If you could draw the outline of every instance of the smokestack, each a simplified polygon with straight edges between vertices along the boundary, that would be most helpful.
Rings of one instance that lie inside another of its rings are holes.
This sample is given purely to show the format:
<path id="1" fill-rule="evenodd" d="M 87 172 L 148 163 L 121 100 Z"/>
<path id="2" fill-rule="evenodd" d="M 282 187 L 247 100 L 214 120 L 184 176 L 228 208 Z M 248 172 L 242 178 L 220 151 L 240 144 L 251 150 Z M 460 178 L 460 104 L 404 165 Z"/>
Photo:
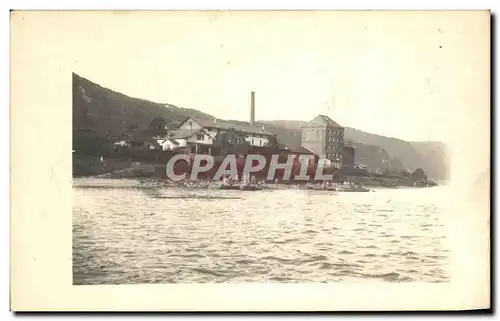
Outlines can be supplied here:
<path id="1" fill-rule="evenodd" d="M 253 127 L 255 124 L 255 92 L 252 91 L 251 94 L 251 100 L 250 123 Z"/>

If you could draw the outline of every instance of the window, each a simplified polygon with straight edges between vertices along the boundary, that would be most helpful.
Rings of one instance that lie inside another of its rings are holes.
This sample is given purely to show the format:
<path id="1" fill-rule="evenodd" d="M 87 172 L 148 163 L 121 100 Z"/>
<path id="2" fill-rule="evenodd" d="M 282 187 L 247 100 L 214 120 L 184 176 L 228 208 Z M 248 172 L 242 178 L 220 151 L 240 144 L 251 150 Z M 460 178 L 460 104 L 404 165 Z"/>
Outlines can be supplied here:
<path id="1" fill-rule="evenodd" d="M 251 141 L 251 145 L 252 145 L 256 144 L 254 142 L 254 138 L 252 138 Z"/>
<path id="2" fill-rule="evenodd" d="M 200 140 L 203 141 L 205 137 L 204 137 L 205 135 L 200 133 L 196 135 L 196 140 Z"/>

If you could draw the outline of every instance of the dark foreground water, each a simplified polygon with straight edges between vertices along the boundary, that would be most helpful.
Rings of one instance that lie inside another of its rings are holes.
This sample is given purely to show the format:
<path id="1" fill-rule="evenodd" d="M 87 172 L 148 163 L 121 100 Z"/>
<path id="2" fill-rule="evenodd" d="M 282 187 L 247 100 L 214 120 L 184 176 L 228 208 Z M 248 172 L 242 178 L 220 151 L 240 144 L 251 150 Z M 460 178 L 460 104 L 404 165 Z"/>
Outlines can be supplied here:
<path id="1" fill-rule="evenodd" d="M 405 282 L 448 282 L 449 251 L 446 244 L 445 213 L 442 207 L 444 188 L 383 190 L 366 193 L 332 193 L 316 191 L 284 190 L 250 192 L 219 190 L 155 189 L 133 188 L 134 182 L 97 181 L 98 188 L 95 181 L 76 180 L 74 190 L 73 231 L 73 284 L 175 283 L 196 282 L 347 282 L 360 281 Z"/>

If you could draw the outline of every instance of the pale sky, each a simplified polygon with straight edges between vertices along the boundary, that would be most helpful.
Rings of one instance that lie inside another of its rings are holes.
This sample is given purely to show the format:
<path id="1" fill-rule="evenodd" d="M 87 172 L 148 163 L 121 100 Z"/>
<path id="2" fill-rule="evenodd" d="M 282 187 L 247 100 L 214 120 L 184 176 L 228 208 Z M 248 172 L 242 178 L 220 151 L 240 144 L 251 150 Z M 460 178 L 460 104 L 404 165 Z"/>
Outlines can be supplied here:
<path id="1" fill-rule="evenodd" d="M 130 96 L 197 109 L 224 119 L 249 120 L 249 94 L 253 89 L 256 93 L 256 120 L 309 120 L 322 112 L 342 125 L 374 133 L 410 140 L 447 141 L 452 130 L 446 125 L 451 117 L 460 117 L 461 111 L 475 105 L 489 105 L 489 97 L 482 88 L 489 85 L 489 77 L 485 77 L 485 59 L 489 59 L 489 22 L 484 13 L 434 12 L 158 12 L 122 13 L 81 13 L 62 20 L 57 36 L 63 52 L 71 52 L 72 61 L 74 72 L 94 82 Z"/>

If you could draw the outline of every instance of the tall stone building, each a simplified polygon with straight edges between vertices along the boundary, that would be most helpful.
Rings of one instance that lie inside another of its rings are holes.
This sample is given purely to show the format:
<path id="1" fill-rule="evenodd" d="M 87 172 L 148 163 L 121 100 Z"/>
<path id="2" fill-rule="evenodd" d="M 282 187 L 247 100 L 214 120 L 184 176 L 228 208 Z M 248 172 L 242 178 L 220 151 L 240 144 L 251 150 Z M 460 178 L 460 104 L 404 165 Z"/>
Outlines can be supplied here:
<path id="1" fill-rule="evenodd" d="M 302 146 L 307 148 L 316 154 L 322 156 L 331 161 L 332 165 L 337 168 L 342 168 L 343 163 L 344 143 L 344 128 L 325 115 L 319 115 L 302 127 L 301 144 Z"/>
<path id="2" fill-rule="evenodd" d="M 353 168 L 355 165 L 355 149 L 350 142 L 349 144 L 344 146 L 343 151 L 343 158 L 342 156 L 343 165 L 342 163 L 343 168 Z"/>

